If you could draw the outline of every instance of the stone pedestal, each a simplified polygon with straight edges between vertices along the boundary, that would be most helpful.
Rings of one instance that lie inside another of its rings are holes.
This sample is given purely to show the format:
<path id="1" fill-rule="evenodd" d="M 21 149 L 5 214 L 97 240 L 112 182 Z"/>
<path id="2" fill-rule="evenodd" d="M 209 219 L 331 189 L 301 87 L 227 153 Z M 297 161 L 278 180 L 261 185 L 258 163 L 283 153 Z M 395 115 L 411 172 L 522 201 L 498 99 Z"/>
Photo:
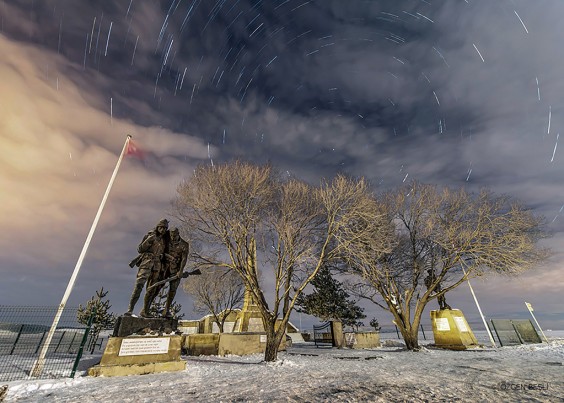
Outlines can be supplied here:
<path id="1" fill-rule="evenodd" d="M 93 376 L 113 376 L 138 375 L 162 372 L 181 371 L 186 368 L 186 362 L 180 359 L 181 351 L 181 336 L 177 335 L 170 336 L 143 336 L 111 337 L 109 340 L 101 360 L 100 364 L 92 367 L 88 371 L 88 375 Z"/>
<path id="2" fill-rule="evenodd" d="M 430 313 L 433 330 L 435 345 L 442 348 L 456 350 L 462 350 L 473 347 L 478 347 L 479 345 L 462 312 L 457 309 L 433 310 Z"/>
<path id="3" fill-rule="evenodd" d="M 132 316 L 127 316 L 123 315 L 123 316 L 118 317 L 114 328 L 113 337 L 124 337 L 132 335 L 141 335 L 150 334 L 155 335 L 172 334 L 176 332 L 178 328 L 178 319 L 152 318 L 144 318 Z"/>

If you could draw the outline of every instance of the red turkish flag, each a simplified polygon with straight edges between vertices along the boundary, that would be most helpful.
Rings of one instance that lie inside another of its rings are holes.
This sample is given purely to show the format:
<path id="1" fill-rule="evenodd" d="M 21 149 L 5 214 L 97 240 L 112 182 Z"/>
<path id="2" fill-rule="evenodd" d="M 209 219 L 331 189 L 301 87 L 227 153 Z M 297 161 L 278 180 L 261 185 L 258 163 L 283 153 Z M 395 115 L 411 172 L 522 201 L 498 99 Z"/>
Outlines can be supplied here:
<path id="1" fill-rule="evenodd" d="M 143 159 L 146 153 L 142 150 L 130 139 L 128 142 L 127 148 L 125 154 L 125 156 L 130 155 Z"/>

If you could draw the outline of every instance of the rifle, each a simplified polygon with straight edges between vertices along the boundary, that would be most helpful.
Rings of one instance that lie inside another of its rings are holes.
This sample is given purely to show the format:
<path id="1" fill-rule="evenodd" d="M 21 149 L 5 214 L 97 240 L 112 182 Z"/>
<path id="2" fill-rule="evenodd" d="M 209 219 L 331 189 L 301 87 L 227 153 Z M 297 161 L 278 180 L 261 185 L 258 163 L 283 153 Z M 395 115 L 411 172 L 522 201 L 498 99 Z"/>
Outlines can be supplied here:
<path id="1" fill-rule="evenodd" d="M 129 264 L 130 267 L 132 268 L 136 266 L 138 267 L 140 265 L 142 258 L 142 254 L 140 254 L 132 260 Z"/>
<path id="2" fill-rule="evenodd" d="M 132 260 L 128 265 L 132 268 L 136 266 L 139 267 L 143 259 L 143 257 L 144 253 L 141 253 Z M 162 259 L 166 259 L 169 261 L 173 261 L 175 260 L 174 256 L 164 253 L 165 254 L 157 255 L 162 261 Z"/>
<path id="3" fill-rule="evenodd" d="M 200 275 L 201 273 L 200 269 L 196 269 L 190 272 L 183 272 L 181 276 L 175 275 L 163 280 L 156 282 L 146 289 L 148 291 L 158 286 L 169 282 L 172 281 L 183 278 L 186 278 L 191 275 Z"/>

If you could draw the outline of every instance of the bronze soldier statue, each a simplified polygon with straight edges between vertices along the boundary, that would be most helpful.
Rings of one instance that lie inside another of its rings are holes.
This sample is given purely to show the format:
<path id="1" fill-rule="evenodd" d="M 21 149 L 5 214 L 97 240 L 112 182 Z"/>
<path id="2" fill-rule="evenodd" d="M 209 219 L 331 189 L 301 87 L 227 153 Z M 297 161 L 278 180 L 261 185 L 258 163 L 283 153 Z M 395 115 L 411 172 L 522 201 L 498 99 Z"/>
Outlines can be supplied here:
<path id="1" fill-rule="evenodd" d="M 166 248 L 168 225 L 168 220 L 163 219 L 158 222 L 155 228 L 145 235 L 138 247 L 139 256 L 130 263 L 131 267 L 135 266 L 139 267 L 133 292 L 129 304 L 128 311 L 124 314 L 130 317 L 145 285 L 147 286 L 144 298 L 144 305 L 140 315 L 142 317 L 150 317 L 149 310 L 155 297 L 159 291 L 154 288 L 150 289 L 151 285 L 159 281 L 162 277 L 164 273 L 163 266 Z"/>
<path id="2" fill-rule="evenodd" d="M 436 275 L 433 269 L 428 269 L 427 271 L 428 275 L 427 276 L 424 280 L 425 286 L 429 289 L 436 280 Z M 445 310 L 446 309 L 450 310 L 452 308 L 446 303 L 446 299 L 443 293 L 442 295 L 441 295 L 437 297 L 437 301 L 439 305 L 439 309 L 441 310 Z M 439 293 L 441 291 L 441 287 L 440 282 L 434 288 L 435 293 Z"/>
<path id="3" fill-rule="evenodd" d="M 176 294 L 177 289 L 183 276 L 183 271 L 186 264 L 189 252 L 189 243 L 180 237 L 178 228 L 172 228 L 169 232 L 170 236 L 166 258 L 166 278 L 173 278 L 169 283 L 169 288 L 163 314 L 163 317 L 169 318 L 173 316 L 170 312 L 170 308 Z"/>

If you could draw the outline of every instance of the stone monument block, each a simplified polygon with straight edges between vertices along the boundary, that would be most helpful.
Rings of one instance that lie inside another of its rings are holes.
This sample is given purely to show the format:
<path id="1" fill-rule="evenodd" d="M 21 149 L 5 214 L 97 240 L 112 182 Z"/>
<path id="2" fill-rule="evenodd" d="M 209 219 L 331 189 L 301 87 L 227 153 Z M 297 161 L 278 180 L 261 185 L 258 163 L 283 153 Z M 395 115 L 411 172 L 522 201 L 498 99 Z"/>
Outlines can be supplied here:
<path id="1" fill-rule="evenodd" d="M 381 346 L 380 337 L 380 332 L 376 331 L 369 331 L 367 332 L 348 332 L 344 334 L 345 338 L 345 343 L 346 347 L 353 349 L 359 349 L 376 348 Z"/>
<path id="2" fill-rule="evenodd" d="M 109 340 L 99 365 L 91 367 L 88 371 L 88 375 L 93 376 L 113 376 L 138 375 L 161 372 L 178 371 L 184 370 L 186 366 L 186 362 L 181 359 L 181 336 L 177 335 L 170 336 L 145 336 L 111 337 Z"/>
<path id="3" fill-rule="evenodd" d="M 187 355 L 191 356 L 208 355 L 217 355 L 219 346 L 220 334 L 218 333 L 206 333 L 204 334 L 191 334 L 183 335 L 183 349 Z"/>
<path id="4" fill-rule="evenodd" d="M 217 355 L 221 356 L 230 355 L 238 355 L 240 356 L 265 352 L 266 344 L 266 334 L 262 332 L 239 332 L 237 333 L 205 334 L 193 334 L 183 335 L 183 348 L 186 354 L 191 356 L 206 355 Z M 279 351 L 284 351 L 286 348 L 286 340 L 283 336 L 279 346 Z"/>
<path id="5" fill-rule="evenodd" d="M 442 348 L 456 350 L 462 350 L 473 347 L 478 347 L 479 345 L 464 316 L 461 310 L 455 309 L 445 309 L 441 310 L 432 310 L 430 313 L 433 330 L 435 345 Z"/>
<path id="6" fill-rule="evenodd" d="M 228 334 L 226 333 L 221 334 L 219 339 L 218 356 L 235 355 L 240 355 L 240 356 L 260 353 L 264 353 L 266 348 L 266 343 L 267 337 L 265 333 L 257 332 L 247 332 L 243 333 L 232 333 Z M 279 351 L 283 351 L 286 350 L 286 340 L 283 336 L 279 346 Z"/>

